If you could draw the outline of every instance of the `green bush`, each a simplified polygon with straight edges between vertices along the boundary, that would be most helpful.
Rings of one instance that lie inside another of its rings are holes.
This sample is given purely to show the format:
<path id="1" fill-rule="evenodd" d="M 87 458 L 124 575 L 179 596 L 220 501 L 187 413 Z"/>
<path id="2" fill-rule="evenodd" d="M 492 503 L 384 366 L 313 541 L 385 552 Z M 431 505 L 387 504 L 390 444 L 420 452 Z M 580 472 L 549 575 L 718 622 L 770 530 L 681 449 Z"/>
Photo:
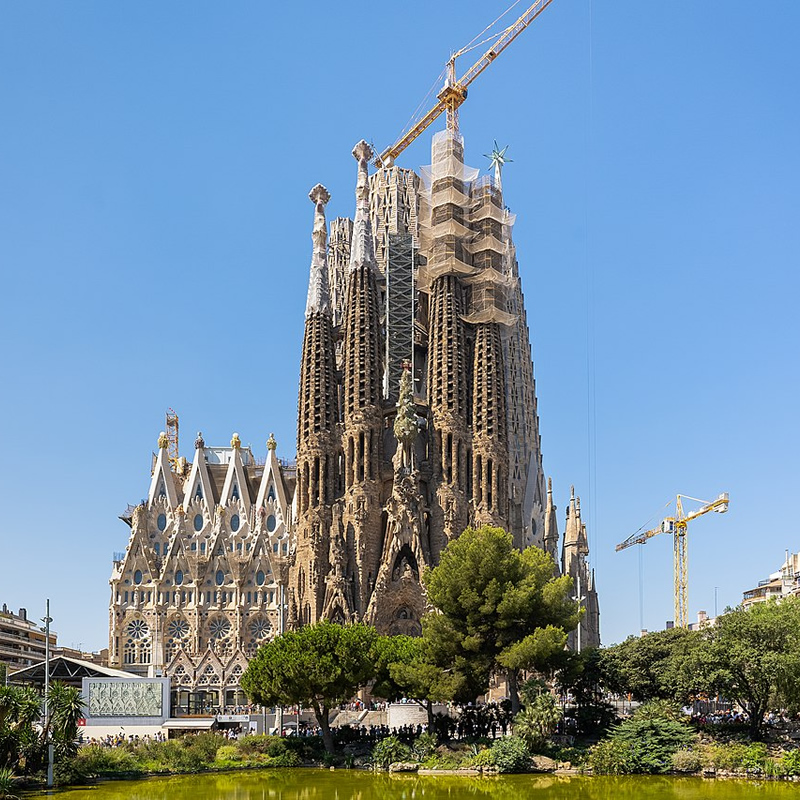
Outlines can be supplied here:
<path id="1" fill-rule="evenodd" d="M 714 745 L 708 748 L 706 752 L 707 764 L 720 771 L 733 772 L 749 772 L 762 773 L 770 761 L 766 746 L 762 743 L 745 744 L 740 742 L 730 742 L 723 745 Z"/>
<path id="2" fill-rule="evenodd" d="M 298 753 L 290 750 L 288 750 L 280 755 L 273 757 L 267 757 L 262 763 L 267 767 L 273 768 L 296 767 L 302 765 L 302 758 Z"/>
<path id="3" fill-rule="evenodd" d="M 613 745 L 606 745 L 604 741 L 593 749 L 590 761 L 593 771 L 603 774 L 631 774 L 636 773 L 651 774 L 668 772 L 673 766 L 673 754 L 680 749 L 687 749 L 694 741 L 695 737 L 685 724 L 671 719 L 644 713 L 622 723 L 612 730 L 606 742 L 611 741 Z"/>
<path id="4" fill-rule="evenodd" d="M 490 751 L 493 764 L 500 773 L 518 773 L 528 771 L 530 764 L 530 753 L 524 740 L 516 736 L 509 736 L 497 740 L 492 746 Z"/>
<path id="5" fill-rule="evenodd" d="M 243 755 L 260 754 L 268 754 L 270 747 L 274 745 L 275 741 L 281 741 L 281 737 L 258 734 L 253 735 L 248 735 L 241 738 L 237 741 L 237 746 Z"/>
<path id="6" fill-rule="evenodd" d="M 591 748 L 588 759 L 588 764 L 594 773 L 608 775 L 623 775 L 635 772 L 635 761 L 627 744 L 612 738 L 606 738 Z"/>
<path id="7" fill-rule="evenodd" d="M 14 790 L 15 786 L 13 773 L 11 769 L 5 768 L 0 768 L 0 800 L 18 800 Z"/>
<path id="8" fill-rule="evenodd" d="M 413 743 L 412 748 L 413 753 L 416 758 L 422 761 L 430 757 L 436 752 L 437 744 L 437 738 L 433 733 L 424 732 L 417 737 Z"/>
<path id="9" fill-rule="evenodd" d="M 239 749 L 236 745 L 222 745 L 217 751 L 215 757 L 215 762 L 237 762 L 242 760 L 242 755 Z"/>
<path id="10" fill-rule="evenodd" d="M 800 775 L 800 749 L 795 749 L 784 751 L 781 756 L 780 763 L 787 775 Z"/>
<path id="11" fill-rule="evenodd" d="M 409 760 L 412 756 L 411 748 L 406 745 L 395 736 L 389 736 L 377 743 L 373 749 L 372 754 L 372 761 L 374 766 L 386 768 L 392 763 Z"/>
<path id="12" fill-rule="evenodd" d="M 491 748 L 485 748 L 480 750 L 468 760 L 468 766 L 478 768 L 495 767 L 494 757 Z"/>
<path id="13" fill-rule="evenodd" d="M 99 745 L 89 745 L 81 748 L 74 760 L 76 768 L 88 776 L 94 776 L 109 775 L 121 773 L 141 773 L 142 769 L 136 759 L 127 748 L 110 748 Z"/>
<path id="14" fill-rule="evenodd" d="M 690 750 L 677 750 L 672 757 L 672 766 L 675 771 L 686 773 L 696 773 L 702 768 L 700 755 L 696 751 Z"/>
<path id="15" fill-rule="evenodd" d="M 528 705 L 515 716 L 513 722 L 514 734 L 522 739 L 530 752 L 541 752 L 549 736 L 555 731 L 556 727 L 562 716 L 554 697 L 548 692 L 543 692 L 533 697 L 529 698 Z"/>

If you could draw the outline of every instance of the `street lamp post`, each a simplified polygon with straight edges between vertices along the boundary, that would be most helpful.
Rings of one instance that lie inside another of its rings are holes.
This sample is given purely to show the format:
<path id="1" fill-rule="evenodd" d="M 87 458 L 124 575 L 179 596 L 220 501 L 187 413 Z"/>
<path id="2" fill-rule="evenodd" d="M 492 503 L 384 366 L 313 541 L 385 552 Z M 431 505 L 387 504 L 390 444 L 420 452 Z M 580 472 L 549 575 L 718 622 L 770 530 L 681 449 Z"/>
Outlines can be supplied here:
<path id="1" fill-rule="evenodd" d="M 45 665 L 44 688 L 44 722 L 45 742 L 47 745 L 48 759 L 46 784 L 48 789 L 53 787 L 54 746 L 50 738 L 49 712 L 49 681 L 50 659 L 50 624 L 53 620 L 50 616 L 50 601 L 48 597 L 46 601 L 46 612 L 45 616 L 41 621 L 45 623 Z"/>

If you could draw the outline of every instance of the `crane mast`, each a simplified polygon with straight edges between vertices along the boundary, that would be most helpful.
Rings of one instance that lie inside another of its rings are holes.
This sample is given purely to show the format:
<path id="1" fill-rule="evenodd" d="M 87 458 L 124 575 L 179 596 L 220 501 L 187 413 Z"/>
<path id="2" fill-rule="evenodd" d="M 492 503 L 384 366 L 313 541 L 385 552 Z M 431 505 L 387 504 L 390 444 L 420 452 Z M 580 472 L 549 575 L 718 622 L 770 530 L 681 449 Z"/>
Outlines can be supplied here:
<path id="1" fill-rule="evenodd" d="M 486 52 L 464 73 L 460 79 L 456 78 L 456 58 L 466 52 L 467 48 L 463 48 L 452 55 L 447 63 L 445 84 L 437 96 L 437 103 L 431 108 L 406 132 L 393 144 L 376 157 L 373 162 L 376 167 L 387 167 L 443 113 L 446 113 L 447 129 L 458 133 L 458 109 L 466 99 L 470 85 L 554 0 L 536 0 L 512 25 L 502 31 Z"/>
<path id="2" fill-rule="evenodd" d="M 616 546 L 617 552 L 637 544 L 643 545 L 652 537 L 662 533 L 671 533 L 673 537 L 673 564 L 675 625 L 685 628 L 688 626 L 688 558 L 687 541 L 688 523 L 693 520 L 711 511 L 726 513 L 729 505 L 729 496 L 726 491 L 713 501 L 709 502 L 683 495 L 677 495 L 675 515 L 664 518 L 658 527 L 642 532 L 638 531 Z M 691 500 L 704 504 L 699 508 L 687 514 L 683 511 L 683 500 Z"/>

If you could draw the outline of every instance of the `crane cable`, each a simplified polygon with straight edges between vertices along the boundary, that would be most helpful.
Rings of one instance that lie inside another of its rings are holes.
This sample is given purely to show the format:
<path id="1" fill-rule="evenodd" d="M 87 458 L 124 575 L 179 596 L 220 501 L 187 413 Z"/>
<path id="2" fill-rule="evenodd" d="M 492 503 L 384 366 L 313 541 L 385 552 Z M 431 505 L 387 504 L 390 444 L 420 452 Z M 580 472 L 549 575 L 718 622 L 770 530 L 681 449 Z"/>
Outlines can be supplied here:
<path id="1" fill-rule="evenodd" d="M 466 53 L 491 39 L 501 35 L 507 31 L 502 31 L 500 34 L 495 34 L 480 42 L 475 43 L 477 39 L 482 36 L 522 1 L 520 0 L 515 0 L 512 4 L 493 21 L 480 32 L 462 48 L 454 53 L 452 57 L 455 58 Z M 505 29 L 508 31 L 513 25 Z"/>

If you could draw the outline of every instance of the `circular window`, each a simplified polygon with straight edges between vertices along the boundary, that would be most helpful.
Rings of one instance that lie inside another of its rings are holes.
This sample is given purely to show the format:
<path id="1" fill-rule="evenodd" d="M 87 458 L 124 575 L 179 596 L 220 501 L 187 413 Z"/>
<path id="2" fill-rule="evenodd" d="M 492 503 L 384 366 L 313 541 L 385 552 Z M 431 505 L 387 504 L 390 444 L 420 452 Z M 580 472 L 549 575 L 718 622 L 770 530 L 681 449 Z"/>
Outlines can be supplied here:
<path id="1" fill-rule="evenodd" d="M 175 574 L 175 585 L 179 585 L 178 586 L 182 585 L 184 577 L 182 570 L 177 570 Z"/>
<path id="2" fill-rule="evenodd" d="M 249 623 L 248 629 L 252 638 L 259 640 L 267 637 L 271 628 L 270 622 L 263 618 L 258 618 Z"/>
<path id="3" fill-rule="evenodd" d="M 162 513 L 157 516 L 157 524 L 158 530 L 163 532 L 167 526 L 167 519 L 166 514 Z"/>
<path id="4" fill-rule="evenodd" d="M 231 631 L 231 624 L 225 617 L 218 617 L 210 621 L 209 628 L 209 632 L 212 639 L 218 639 L 223 638 L 229 635 Z"/>
<path id="5" fill-rule="evenodd" d="M 142 570 L 136 570 L 134 573 L 133 579 L 135 584 L 141 584 L 143 579 L 143 575 L 141 571 Z"/>
<path id="6" fill-rule="evenodd" d="M 202 514 L 197 514 L 194 518 L 194 527 L 195 531 L 201 531 L 203 527 L 203 518 Z"/>
<path id="7" fill-rule="evenodd" d="M 230 523 L 231 531 L 235 532 L 239 529 L 240 525 L 240 518 L 237 514 L 233 514 L 231 518 Z"/>
<path id="8" fill-rule="evenodd" d="M 266 524 L 268 532 L 273 532 L 275 529 L 277 524 L 276 517 L 271 513 L 267 518 Z"/>
<path id="9" fill-rule="evenodd" d="M 265 574 L 262 570 L 258 570 L 256 574 L 256 583 L 260 586 L 264 585 L 265 581 Z"/>
<path id="10" fill-rule="evenodd" d="M 186 638 L 189 634 L 190 629 L 189 624 L 185 619 L 174 619 L 169 622 L 168 627 L 168 635 L 175 639 L 181 639 Z"/>
<path id="11" fill-rule="evenodd" d="M 137 618 L 129 623 L 126 629 L 126 635 L 132 639 L 141 639 L 146 637 L 150 631 L 145 621 Z"/>
<path id="12" fill-rule="evenodd" d="M 215 577 L 215 581 L 217 586 L 221 586 L 223 584 L 224 580 L 224 574 L 222 570 L 218 570 L 216 573 Z"/>

